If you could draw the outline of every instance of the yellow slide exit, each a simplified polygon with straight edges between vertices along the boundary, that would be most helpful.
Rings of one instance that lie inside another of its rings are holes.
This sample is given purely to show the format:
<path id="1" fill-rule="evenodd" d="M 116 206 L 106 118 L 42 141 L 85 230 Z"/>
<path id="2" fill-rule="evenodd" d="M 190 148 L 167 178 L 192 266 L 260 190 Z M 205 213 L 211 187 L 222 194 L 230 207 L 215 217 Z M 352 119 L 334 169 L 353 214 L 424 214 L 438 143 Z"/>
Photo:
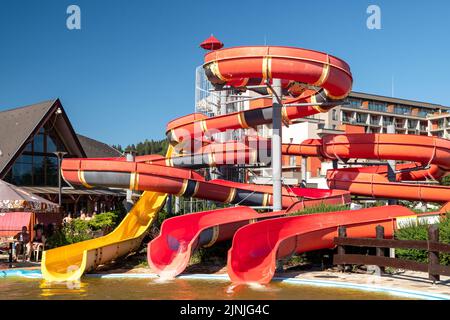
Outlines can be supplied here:
<path id="1" fill-rule="evenodd" d="M 139 246 L 146 231 L 153 222 L 165 201 L 167 194 L 152 192 L 144 192 L 139 200 L 115 230 L 109 234 L 105 236 L 45 251 L 43 252 L 41 270 L 44 279 L 48 281 L 74 281 L 79 280 L 84 273 L 95 268 L 100 264 L 104 264 L 116 258 L 131 252 Z"/>

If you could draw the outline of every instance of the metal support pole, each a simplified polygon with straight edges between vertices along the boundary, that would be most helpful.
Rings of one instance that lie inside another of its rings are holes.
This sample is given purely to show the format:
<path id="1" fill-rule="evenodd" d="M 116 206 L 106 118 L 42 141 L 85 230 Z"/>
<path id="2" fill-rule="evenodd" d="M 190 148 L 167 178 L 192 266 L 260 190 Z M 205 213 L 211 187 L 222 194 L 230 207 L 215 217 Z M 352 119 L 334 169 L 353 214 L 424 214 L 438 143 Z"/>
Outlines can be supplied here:
<path id="1" fill-rule="evenodd" d="M 388 160 L 388 180 L 391 182 L 395 182 L 396 180 L 396 172 L 395 174 L 396 166 L 396 161 L 394 160 Z M 395 134 L 395 126 L 393 125 L 388 125 L 387 128 L 387 133 L 390 134 Z M 397 200 L 391 199 L 387 201 L 389 205 L 395 205 L 399 202 Z"/>
<path id="2" fill-rule="evenodd" d="M 62 202 L 62 178 L 61 169 L 62 161 L 63 157 L 68 153 L 66 152 L 61 151 L 57 151 L 53 153 L 56 155 L 58 163 L 58 203 L 60 212 L 61 212 Z"/>
<path id="3" fill-rule="evenodd" d="M 61 173 L 61 169 L 62 161 L 60 156 L 58 153 L 58 200 L 59 210 L 61 210 L 62 202 L 62 184 L 61 179 L 62 177 Z"/>
<path id="4" fill-rule="evenodd" d="M 173 215 L 173 210 L 172 203 L 173 195 L 168 195 L 167 200 L 167 212 L 169 215 Z"/>
<path id="5" fill-rule="evenodd" d="M 281 79 L 273 79 L 272 89 L 274 93 L 272 100 L 273 107 L 272 126 L 272 148 L 271 152 L 272 158 L 272 168 L 273 190 L 273 211 L 277 211 L 282 210 L 282 166 L 281 168 L 282 160 L 282 155 L 281 151 L 282 145 L 282 118 L 281 116 L 282 106 L 281 95 L 282 97 L 281 83 Z"/>
<path id="6" fill-rule="evenodd" d="M 175 214 L 178 214 L 179 213 L 181 208 L 180 207 L 180 197 L 177 197 L 176 195 L 175 200 Z"/>
<path id="7" fill-rule="evenodd" d="M 227 114 L 227 108 L 228 92 L 226 91 L 221 91 L 220 94 L 220 114 L 223 115 Z M 225 131 L 221 133 L 221 142 L 224 143 L 229 140 L 229 135 L 227 131 L 225 129 Z M 226 176 L 227 167 L 225 166 L 220 166 L 216 169 L 223 175 L 221 176 Z M 221 178 L 216 174 L 214 174 L 214 178 Z M 211 168 L 209 170 L 213 171 L 215 169 Z"/>
<path id="8" fill-rule="evenodd" d="M 332 160 L 332 165 L 334 170 L 337 170 L 338 168 L 338 160 Z"/>
<path id="9" fill-rule="evenodd" d="M 302 157 L 301 164 L 301 186 L 302 188 L 306 188 L 307 186 L 307 157 Z"/>
<path id="10" fill-rule="evenodd" d="M 133 206 L 134 203 L 133 202 L 132 198 L 133 190 L 129 189 L 127 189 L 126 194 L 126 208 L 127 212 L 129 212 Z M 135 160 L 135 156 L 133 152 L 131 151 L 127 153 L 126 154 L 126 161 L 129 162 L 134 162 Z"/>

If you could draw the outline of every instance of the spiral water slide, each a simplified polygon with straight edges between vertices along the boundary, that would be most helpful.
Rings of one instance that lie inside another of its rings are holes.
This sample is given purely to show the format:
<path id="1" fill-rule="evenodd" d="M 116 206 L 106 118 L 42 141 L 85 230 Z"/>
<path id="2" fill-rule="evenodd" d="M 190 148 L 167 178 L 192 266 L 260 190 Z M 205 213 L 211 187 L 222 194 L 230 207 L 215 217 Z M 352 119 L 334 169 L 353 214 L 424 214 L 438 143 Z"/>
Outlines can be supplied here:
<path id="1" fill-rule="evenodd" d="M 127 162 L 124 158 L 110 159 L 65 159 L 62 164 L 62 173 L 65 181 L 88 188 L 97 187 L 113 187 L 147 191 L 147 196 L 143 196 L 117 229 L 105 237 L 52 250 L 45 251 L 41 269 L 45 279 L 53 281 L 76 280 L 85 272 L 124 253 L 119 243 L 131 241 L 133 245 L 126 245 L 126 252 L 135 247 L 137 243 L 164 201 L 166 194 L 171 194 L 208 199 L 233 204 L 253 206 L 270 206 L 273 200 L 271 187 L 254 186 L 217 180 L 207 181 L 200 175 L 190 169 L 175 168 L 184 155 L 172 156 L 168 154 L 162 163 L 157 163 L 158 156 L 139 158 L 134 162 Z M 283 122 L 288 123 L 294 119 L 325 111 L 329 108 L 320 104 L 330 100 L 337 101 L 346 97 L 351 88 L 352 79 L 349 67 L 346 63 L 332 56 L 323 53 L 302 49 L 283 47 L 242 47 L 216 51 L 206 55 L 204 68 L 211 82 L 218 86 L 228 85 L 236 87 L 254 84 L 269 84 L 274 76 L 283 80 L 283 90 L 288 94 L 292 94 L 291 102 L 304 102 L 313 104 L 303 108 L 283 108 Z M 228 129 L 248 128 L 271 122 L 272 117 L 271 106 L 212 118 L 195 114 L 172 121 L 168 126 L 167 136 L 172 145 L 179 146 L 189 141 L 196 141 L 196 134 L 200 133 L 201 143 L 208 134 L 208 126 L 218 132 Z M 282 194 L 282 207 L 287 208 L 295 204 L 300 198 L 303 205 L 317 198 L 332 202 L 341 201 L 348 202 L 348 193 L 330 190 L 318 190 L 314 191 L 296 188 L 284 188 Z M 240 208 L 232 208 L 224 211 L 236 212 L 236 222 L 218 212 L 210 227 L 213 228 L 212 238 L 220 239 L 220 235 L 230 237 L 230 232 L 217 232 L 218 225 L 224 231 L 229 220 L 234 226 L 230 229 L 235 230 L 242 221 L 253 221 L 258 218 L 254 211 Z M 205 153 L 208 157 L 207 165 L 215 165 L 217 153 Z M 320 90 L 303 90 L 299 83 L 304 83 L 319 87 Z M 105 255 L 106 248 L 115 248 L 113 253 Z M 147 217 L 143 223 L 135 217 Z M 219 217 L 226 218 L 222 222 Z"/>
<path id="2" fill-rule="evenodd" d="M 262 222 L 246 219 L 258 215 L 249 209 L 232 208 L 215 212 L 206 212 L 173 218 L 166 221 L 162 228 L 160 236 L 149 243 L 148 258 L 151 268 L 161 275 L 174 276 L 183 271 L 193 250 L 201 246 L 210 246 L 216 241 L 228 239 L 234 234 L 233 246 L 228 255 L 228 268 L 231 279 L 235 282 L 269 282 L 273 275 L 276 258 L 287 256 L 293 253 L 332 247 L 332 239 L 340 225 L 347 225 L 355 236 L 373 237 L 375 224 L 387 224 L 387 236 L 392 236 L 397 220 L 417 218 L 413 212 L 403 207 L 393 206 L 350 212 L 338 212 L 317 216 L 276 218 L 288 212 L 276 212 Z M 396 181 L 440 178 L 449 171 L 449 141 L 433 137 L 421 137 L 397 135 L 366 134 L 329 136 L 322 140 L 309 140 L 299 145 L 283 144 L 283 154 L 319 157 L 334 160 L 347 160 L 353 158 L 385 160 L 406 160 L 412 163 L 397 165 Z M 229 142 L 223 144 L 205 143 L 200 133 L 207 135 L 209 130 L 244 129 L 268 123 L 272 120 L 270 106 L 211 118 L 196 114 L 177 119 L 168 124 L 167 137 L 172 144 L 179 145 L 196 140 L 201 141 L 200 148 L 190 147 L 195 152 L 178 156 L 168 160 L 173 165 L 189 167 L 192 163 L 211 166 L 224 164 L 226 159 L 238 160 L 253 163 L 259 162 L 259 149 L 250 147 L 249 141 L 243 143 Z M 388 182 L 386 166 L 331 170 L 327 176 L 330 187 L 349 191 L 354 194 L 378 197 L 444 202 L 450 200 L 447 187 Z M 258 61 L 253 52 L 245 56 L 246 48 L 217 51 L 206 56 L 205 69 L 211 82 L 221 85 L 226 84 L 239 87 L 249 84 L 260 84 L 264 78 L 284 77 L 278 73 L 269 74 L 267 65 L 273 57 L 268 54 Z M 307 107 L 283 107 L 283 119 L 286 124 L 296 118 L 327 111 L 323 106 Z M 318 102 L 318 96 L 309 92 L 308 99 L 302 94 L 291 102 Z M 322 74 L 315 84 L 324 84 L 329 78 L 330 66 L 325 66 Z M 293 76 L 288 78 L 290 82 L 283 81 L 284 87 L 289 89 L 292 79 L 306 81 Z M 321 102 L 333 99 L 325 88 L 322 92 L 328 97 Z M 225 222 L 221 236 L 219 221 Z M 153 159 L 155 164 L 168 159 Z M 270 142 L 262 145 L 270 151 Z M 235 214 L 243 213 L 239 222 Z M 298 71 L 291 66 L 290 72 Z M 254 72 L 245 72 L 254 67 Z M 262 48 L 255 48 L 259 53 Z"/>
<path id="3" fill-rule="evenodd" d="M 215 51 L 206 55 L 204 67 L 209 80 L 217 86 L 245 87 L 251 85 L 270 85 L 273 78 L 282 79 L 283 92 L 289 96 L 283 103 L 304 103 L 309 105 L 300 107 L 282 106 L 283 122 L 287 124 L 292 120 L 327 111 L 326 103 L 332 101 L 336 102 L 346 97 L 351 89 L 352 79 L 348 65 L 341 60 L 323 53 L 303 49 L 282 47 L 239 47 Z M 268 214 L 260 214 L 250 208 L 238 207 L 204 212 L 176 217 L 167 220 L 163 223 L 160 235 L 148 244 L 148 260 L 152 270 L 162 276 L 169 277 L 176 276 L 184 270 L 193 251 L 200 247 L 208 247 L 219 241 L 229 239 L 242 226 L 282 215 L 324 202 L 331 204 L 342 204 L 350 202 L 349 194 L 330 190 L 292 188 L 291 191 L 303 200 L 292 204 L 289 209 Z M 179 118 L 169 123 L 167 129 L 167 137 L 171 144 L 184 151 L 169 159 L 155 158 L 146 158 L 147 163 L 158 164 L 167 164 L 179 167 L 189 167 L 218 166 L 227 164 L 260 163 L 263 149 L 270 158 L 270 141 L 257 138 L 251 141 L 216 143 L 204 138 L 216 133 L 231 129 L 247 129 L 272 122 L 272 106 L 257 108 L 209 118 L 201 114 L 193 114 Z M 299 90 L 300 83 L 321 88 L 317 90 Z M 227 181 L 216 181 L 222 186 L 234 187 L 235 183 Z M 254 191 L 263 188 L 270 193 L 271 187 L 259 187 L 251 185 L 247 187 Z M 269 194 L 269 204 L 272 199 Z"/>

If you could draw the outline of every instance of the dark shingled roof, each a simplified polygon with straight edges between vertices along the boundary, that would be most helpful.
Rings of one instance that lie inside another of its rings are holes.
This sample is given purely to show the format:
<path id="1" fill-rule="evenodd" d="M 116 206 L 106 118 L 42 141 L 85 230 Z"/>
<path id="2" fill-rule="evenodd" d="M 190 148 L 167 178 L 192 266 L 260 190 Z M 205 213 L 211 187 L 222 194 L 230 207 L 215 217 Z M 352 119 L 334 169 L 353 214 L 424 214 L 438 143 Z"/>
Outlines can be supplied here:
<path id="1" fill-rule="evenodd" d="M 17 152 L 22 148 L 41 120 L 45 118 L 45 117 L 57 100 L 44 101 L 44 102 L 4 111 L 0 111 L 0 173 L 4 169 Z"/>
<path id="2" fill-rule="evenodd" d="M 16 157 L 20 155 L 27 142 L 31 140 L 42 126 L 53 117 L 57 111 L 61 116 L 54 124 L 66 144 L 72 157 L 88 157 L 95 158 L 120 157 L 121 153 L 115 149 L 103 143 L 81 135 L 76 134 L 59 100 L 60 99 L 54 99 L 18 108 L 0 111 L 0 178 L 4 176 L 14 162 Z"/>
<path id="3" fill-rule="evenodd" d="M 99 158 L 118 157 L 122 156 L 121 152 L 110 146 L 106 144 L 79 134 L 77 134 L 79 140 L 88 158 Z"/>

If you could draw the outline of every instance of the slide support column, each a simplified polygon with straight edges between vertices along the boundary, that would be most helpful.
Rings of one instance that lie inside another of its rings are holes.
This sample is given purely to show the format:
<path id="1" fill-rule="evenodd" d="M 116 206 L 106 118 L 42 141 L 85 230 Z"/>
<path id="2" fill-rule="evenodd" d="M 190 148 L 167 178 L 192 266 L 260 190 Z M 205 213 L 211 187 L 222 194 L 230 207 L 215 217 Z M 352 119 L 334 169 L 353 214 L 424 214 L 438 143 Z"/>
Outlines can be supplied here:
<path id="1" fill-rule="evenodd" d="M 388 160 L 388 180 L 391 182 L 395 182 L 396 180 L 396 172 L 395 174 L 396 166 L 396 161 L 394 160 Z M 387 128 L 387 133 L 390 134 L 395 134 L 395 126 L 393 125 L 388 125 Z M 390 199 L 388 202 L 389 205 L 395 205 L 399 202 L 398 201 L 394 199 Z"/>
<path id="2" fill-rule="evenodd" d="M 127 189 L 126 194 L 126 208 L 127 212 L 129 212 L 133 206 L 133 202 L 132 198 L 133 190 L 129 189 Z M 135 160 L 135 156 L 133 152 L 131 151 L 127 153 L 126 154 L 126 161 L 129 162 L 134 162 Z"/>
<path id="3" fill-rule="evenodd" d="M 282 119 L 281 115 L 282 107 L 281 94 L 282 96 L 281 85 L 281 79 L 273 79 L 272 89 L 273 91 L 273 95 L 272 102 L 273 106 L 272 127 L 273 131 L 272 140 L 272 168 L 273 190 L 273 211 L 277 211 L 282 210 L 282 169 L 281 164 L 282 156 L 281 152 L 282 142 Z"/>
<path id="4" fill-rule="evenodd" d="M 302 188 L 306 188 L 307 186 L 307 157 L 302 157 L 301 164 L 301 186 Z"/>

